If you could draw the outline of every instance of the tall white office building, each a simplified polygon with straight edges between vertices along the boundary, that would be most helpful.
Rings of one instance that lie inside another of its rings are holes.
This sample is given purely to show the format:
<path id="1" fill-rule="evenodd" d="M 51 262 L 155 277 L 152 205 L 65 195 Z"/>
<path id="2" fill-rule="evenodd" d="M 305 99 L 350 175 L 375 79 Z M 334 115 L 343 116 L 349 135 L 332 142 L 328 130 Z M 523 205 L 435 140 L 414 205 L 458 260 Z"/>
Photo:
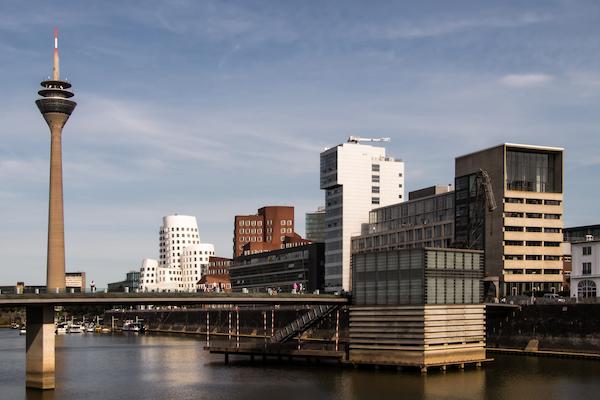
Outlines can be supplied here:
<path id="1" fill-rule="evenodd" d="M 163 223 L 159 230 L 159 261 L 144 259 L 140 272 L 140 286 L 142 291 L 195 291 L 197 283 L 208 266 L 208 259 L 215 254 L 213 245 L 208 243 L 201 243 L 196 218 L 192 216 L 180 215 L 163 216 Z"/>
<path id="2" fill-rule="evenodd" d="M 365 139 L 351 137 L 348 142 L 326 150 L 320 154 L 320 188 L 325 190 L 325 291 L 332 292 L 343 290 L 351 291 L 351 237 L 361 234 L 361 224 L 369 222 L 369 213 L 371 209 L 398 203 L 404 201 L 404 163 L 386 155 L 385 148 L 359 143 Z"/>

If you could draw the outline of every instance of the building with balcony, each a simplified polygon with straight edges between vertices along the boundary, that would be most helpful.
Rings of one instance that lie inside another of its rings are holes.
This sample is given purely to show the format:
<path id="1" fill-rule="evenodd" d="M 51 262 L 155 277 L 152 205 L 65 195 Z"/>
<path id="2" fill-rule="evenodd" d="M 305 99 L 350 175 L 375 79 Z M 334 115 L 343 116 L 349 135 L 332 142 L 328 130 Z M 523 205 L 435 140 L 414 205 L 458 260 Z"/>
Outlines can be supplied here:
<path id="1" fill-rule="evenodd" d="M 563 285 L 563 148 L 537 146 L 505 143 L 501 145 L 456 158 L 455 163 L 455 237 L 457 241 L 466 243 L 468 248 L 485 249 L 486 281 L 496 287 L 496 293 L 500 295 L 516 295 L 536 291 L 559 292 Z M 491 212 L 485 205 L 481 189 L 478 185 L 478 176 L 482 170 L 488 173 L 498 207 Z"/>
<path id="2" fill-rule="evenodd" d="M 369 214 L 369 222 L 362 225 L 361 234 L 352 238 L 352 254 L 379 249 L 388 249 L 434 247 L 438 248 L 451 247 L 454 237 L 454 193 L 451 186 L 432 186 L 419 190 L 410 192 L 408 201 L 374 209 Z"/>

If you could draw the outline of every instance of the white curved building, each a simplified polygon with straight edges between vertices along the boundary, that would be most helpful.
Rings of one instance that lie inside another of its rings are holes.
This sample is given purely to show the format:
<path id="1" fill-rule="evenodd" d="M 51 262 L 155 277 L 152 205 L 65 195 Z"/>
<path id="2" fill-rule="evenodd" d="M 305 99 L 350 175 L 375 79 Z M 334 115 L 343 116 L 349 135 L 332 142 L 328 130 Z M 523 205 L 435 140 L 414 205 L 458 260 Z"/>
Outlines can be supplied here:
<path id="1" fill-rule="evenodd" d="M 143 279 L 149 281 L 142 286 L 142 290 L 149 291 L 196 291 L 196 284 L 200 279 L 204 270 L 208 264 L 208 257 L 214 254 L 214 245 L 206 243 L 201 243 L 199 235 L 196 217 L 176 214 L 163 217 L 163 223 L 159 231 L 159 257 L 154 278 L 154 288 L 150 282 L 150 277 Z M 142 267 L 148 272 L 143 262 Z"/>
<path id="2" fill-rule="evenodd" d="M 180 260 L 181 266 L 183 290 L 186 291 L 196 291 L 197 283 L 206 272 L 209 262 L 209 258 L 215 254 L 213 244 L 201 243 L 199 244 L 189 246 L 184 249 Z"/>
<path id="3" fill-rule="evenodd" d="M 141 268 L 140 269 L 140 290 L 143 291 L 151 291 L 149 292 L 157 291 L 157 277 L 159 265 L 158 261 L 153 259 L 143 259 Z"/>

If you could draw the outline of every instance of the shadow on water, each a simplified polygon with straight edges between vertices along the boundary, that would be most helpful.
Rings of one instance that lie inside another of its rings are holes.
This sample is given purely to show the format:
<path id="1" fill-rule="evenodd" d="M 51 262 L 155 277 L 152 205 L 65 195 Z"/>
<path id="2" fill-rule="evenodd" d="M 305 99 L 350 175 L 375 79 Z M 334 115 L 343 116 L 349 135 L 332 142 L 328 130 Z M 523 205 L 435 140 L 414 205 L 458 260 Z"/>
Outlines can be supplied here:
<path id="1" fill-rule="evenodd" d="M 0 330 L 0 399 L 87 400 L 152 399 L 206 399 L 217 400 L 280 399 L 290 400 L 337 399 L 349 400 L 370 399 L 439 399 L 443 400 L 466 399 L 537 399 L 590 398 L 590 394 L 600 392 L 600 362 L 595 361 L 508 356 L 497 356 L 495 361 L 480 369 L 434 371 L 424 376 L 415 370 L 399 372 L 394 369 L 344 368 L 335 365 L 323 366 L 305 363 L 249 362 L 247 358 L 232 358 L 230 365 L 224 365 L 222 356 L 211 355 L 202 350 L 203 341 L 187 337 L 100 335 L 68 335 L 57 338 L 56 365 L 57 389 L 53 391 L 26 390 L 24 386 L 25 372 L 25 338 L 10 330 Z"/>

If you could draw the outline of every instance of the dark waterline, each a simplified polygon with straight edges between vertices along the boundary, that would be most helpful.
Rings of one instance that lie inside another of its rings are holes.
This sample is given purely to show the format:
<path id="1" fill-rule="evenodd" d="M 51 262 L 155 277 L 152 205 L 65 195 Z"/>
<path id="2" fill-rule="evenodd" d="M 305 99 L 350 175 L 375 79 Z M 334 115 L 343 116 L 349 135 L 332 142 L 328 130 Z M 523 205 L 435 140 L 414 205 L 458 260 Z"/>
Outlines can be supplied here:
<path id="1" fill-rule="evenodd" d="M 595 361 L 509 356 L 496 356 L 496 361 L 481 369 L 450 370 L 446 373 L 434 372 L 422 377 L 419 373 L 317 366 L 313 364 L 266 364 L 237 361 L 228 366 L 224 365 L 222 356 L 211 355 L 202 350 L 203 342 L 192 338 L 171 336 L 69 335 L 57 337 L 57 390 L 44 392 L 24 390 L 25 338 L 13 330 L 1 329 L 0 334 L 0 399 L 59 399 L 63 400 L 146 399 L 286 399 L 510 399 L 590 399 L 600 392 L 600 362 Z"/>

